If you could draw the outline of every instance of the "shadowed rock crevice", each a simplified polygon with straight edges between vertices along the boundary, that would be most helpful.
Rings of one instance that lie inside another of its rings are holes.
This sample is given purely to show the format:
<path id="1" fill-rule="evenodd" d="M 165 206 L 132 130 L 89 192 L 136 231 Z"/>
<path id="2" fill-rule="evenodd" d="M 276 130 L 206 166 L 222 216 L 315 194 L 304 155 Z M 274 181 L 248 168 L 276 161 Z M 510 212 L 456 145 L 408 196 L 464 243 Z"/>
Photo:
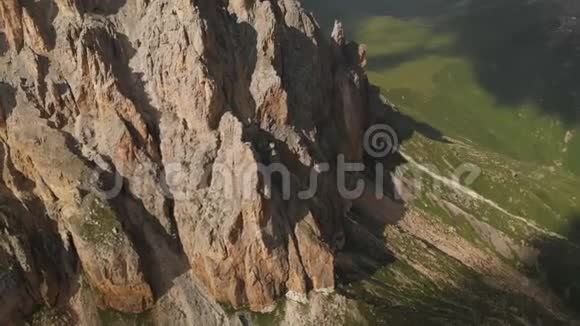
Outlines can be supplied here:
<path id="1" fill-rule="evenodd" d="M 113 201 L 119 213 L 127 219 L 124 223 L 126 231 L 132 240 L 141 259 L 141 267 L 153 289 L 156 298 L 162 297 L 173 285 L 172 281 L 176 278 L 187 272 L 190 268 L 177 237 L 177 233 L 173 234 L 167 234 L 164 228 L 160 225 L 155 217 L 150 215 L 140 201 L 132 197 L 131 193 L 126 193 L 121 195 Z"/>
<path id="2" fill-rule="evenodd" d="M 107 16 L 116 14 L 119 10 L 125 6 L 128 0 L 71 0 L 77 4 L 76 5 L 81 13 L 86 13 L 98 15 L 103 15 Z M 145 1 L 148 2 L 148 0 Z"/>
<path id="3" fill-rule="evenodd" d="M 8 52 L 9 48 L 8 40 L 7 39 L 5 33 L 1 32 L 0 33 L 0 56 L 3 56 Z"/>
<path id="4" fill-rule="evenodd" d="M 9 189 L 3 181 L 0 186 L 0 247 L 9 250 L 7 254 L 12 256 L 12 271 L 18 274 L 21 278 L 22 295 L 28 297 L 27 301 L 18 303 L 15 311 L 3 311 L 0 320 L 8 321 L 4 318 L 17 317 L 20 312 L 26 314 L 33 312 L 25 306 L 33 307 L 40 304 L 59 306 L 67 305 L 70 297 L 75 291 L 79 269 L 78 258 L 75 251 L 60 239 L 58 226 L 56 221 L 52 219 L 53 211 L 44 205 L 40 198 L 33 196 L 27 196 L 24 201 L 13 194 L 33 189 L 37 186 L 15 169 L 10 160 L 10 155 L 3 144 L 1 169 L 6 172 L 10 171 L 19 188 L 13 190 Z"/>
<path id="5" fill-rule="evenodd" d="M 57 36 L 55 27 L 53 25 L 54 21 L 58 15 L 59 9 L 54 0 L 42 0 L 34 2 L 28 0 L 22 1 L 23 8 L 24 7 L 30 10 L 32 17 L 41 32 L 41 37 L 45 40 L 47 49 L 52 50 L 56 45 L 56 40 Z"/>
<path id="6" fill-rule="evenodd" d="M 6 121 L 10 116 L 13 110 L 16 105 L 16 90 L 10 85 L 6 83 L 0 82 L 0 115 L 1 113 L 0 120 L 2 125 L 5 125 Z"/>
<path id="7" fill-rule="evenodd" d="M 146 84 L 143 78 L 143 74 L 134 72 L 130 66 L 130 61 L 136 53 L 136 50 L 127 36 L 116 32 L 114 35 L 109 35 L 113 44 L 110 49 L 112 51 L 107 56 L 107 60 L 112 66 L 112 70 L 119 83 L 119 89 L 123 95 L 132 101 L 147 124 L 148 130 L 153 138 L 153 143 L 160 144 L 160 133 L 159 129 L 160 113 L 158 109 L 152 106 L 150 97 L 146 89 Z M 155 156 L 161 155 L 158 147 Z M 155 160 L 159 163 L 161 162 L 160 158 L 156 157 Z M 147 140 L 140 140 L 144 146 Z"/>

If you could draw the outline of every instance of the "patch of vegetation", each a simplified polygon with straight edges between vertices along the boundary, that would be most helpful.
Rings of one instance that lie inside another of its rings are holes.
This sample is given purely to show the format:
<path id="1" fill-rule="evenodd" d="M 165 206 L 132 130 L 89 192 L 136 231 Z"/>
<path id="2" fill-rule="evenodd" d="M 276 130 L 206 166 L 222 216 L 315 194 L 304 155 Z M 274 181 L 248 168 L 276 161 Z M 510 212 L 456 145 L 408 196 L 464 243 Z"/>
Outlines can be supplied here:
<path id="1" fill-rule="evenodd" d="M 53 307 L 43 306 L 39 306 L 32 316 L 26 321 L 21 321 L 22 325 L 39 326 L 66 326 L 71 325 L 74 319 L 69 312 L 62 311 Z"/>
<path id="2" fill-rule="evenodd" d="M 285 305 L 282 299 L 278 304 L 275 310 L 269 313 L 261 313 L 253 314 L 251 319 L 252 321 L 251 325 L 262 326 L 279 325 L 284 314 Z"/>
<path id="3" fill-rule="evenodd" d="M 0 256 L 0 278 L 5 276 L 5 274 L 9 274 L 9 273 L 13 272 L 13 265 L 10 261 L 10 260 Z"/>
<path id="4" fill-rule="evenodd" d="M 577 175 L 580 176 L 580 132 L 577 130 L 573 137 L 567 145 L 566 152 L 568 155 L 565 163 L 567 168 Z"/>
<path id="5" fill-rule="evenodd" d="M 3 275 L 11 272 L 11 267 L 8 265 L 0 263 L 0 277 L 5 276 Z"/>
<path id="6" fill-rule="evenodd" d="M 101 200 L 96 196 L 88 199 L 87 203 L 83 211 L 83 215 L 78 218 L 80 226 L 80 235 L 83 240 L 93 244 L 114 246 L 123 240 L 121 233 L 123 230 L 116 213 L 109 204 Z"/>
<path id="7" fill-rule="evenodd" d="M 102 325 L 113 326 L 151 326 L 155 325 L 153 318 L 150 312 L 146 312 L 139 314 L 129 314 L 116 311 L 108 309 L 110 310 L 99 310 L 99 315 Z"/>
<path id="8" fill-rule="evenodd" d="M 540 320 L 550 323 L 558 323 L 551 315 L 531 299 L 526 297 L 490 286 L 475 272 L 467 268 L 459 262 L 439 251 L 432 248 L 428 250 L 406 250 L 404 260 L 400 260 L 377 271 L 373 277 L 350 285 L 345 291 L 358 301 L 371 325 L 409 325 L 413 324 L 430 325 L 448 325 L 516 324 L 526 320 L 533 322 Z M 399 248 L 421 248 L 411 237 L 391 237 L 389 241 L 394 241 L 393 246 Z M 431 270 L 429 274 L 425 274 L 415 266 L 422 266 Z M 437 265 L 429 265 L 432 261 Z"/>
<path id="9" fill-rule="evenodd" d="M 286 302 L 284 298 L 282 298 L 276 301 L 276 308 L 271 312 L 264 313 L 260 313 L 252 312 L 246 309 L 235 309 L 230 303 L 224 302 L 219 302 L 219 304 L 227 315 L 230 317 L 235 316 L 247 324 L 259 326 L 279 325 L 284 315 L 285 308 L 286 306 Z"/>

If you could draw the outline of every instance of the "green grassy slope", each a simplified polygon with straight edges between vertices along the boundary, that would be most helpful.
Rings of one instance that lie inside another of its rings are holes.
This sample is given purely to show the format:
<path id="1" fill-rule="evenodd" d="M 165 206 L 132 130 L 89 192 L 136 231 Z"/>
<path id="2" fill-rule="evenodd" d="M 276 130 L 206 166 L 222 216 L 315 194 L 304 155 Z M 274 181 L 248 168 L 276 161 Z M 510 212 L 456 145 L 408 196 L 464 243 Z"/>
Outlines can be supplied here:
<path id="1" fill-rule="evenodd" d="M 444 143 L 425 138 L 417 133 L 403 144 L 403 151 L 419 165 L 444 178 L 451 178 L 455 170 L 466 162 L 481 168 L 481 176 L 467 186 L 478 198 L 435 179 L 412 164 L 408 164 L 402 169 L 409 178 L 418 180 L 422 187 L 408 203 L 410 210 L 418 212 L 467 242 L 474 248 L 492 256 L 556 296 L 571 315 L 580 312 L 580 197 L 580 98 L 576 90 L 580 90 L 580 48 L 573 21 L 556 1 L 480 0 L 366 0 L 356 1 L 304 0 L 304 5 L 315 12 L 324 28 L 329 28 L 336 17 L 343 20 L 352 38 L 369 46 L 369 78 L 402 113 L 441 131 L 452 142 Z M 533 300 L 507 289 L 497 289 L 481 279 L 485 274 L 450 254 L 441 249 L 438 241 L 426 241 L 407 229 L 416 238 L 405 242 L 386 237 L 386 242 L 397 257 L 396 262 L 373 271 L 376 282 L 361 280 L 352 284 L 362 303 L 383 323 L 398 321 L 405 324 L 425 318 L 433 324 L 447 323 L 496 324 L 540 320 L 548 324 L 556 323 Z M 401 252 L 425 242 L 433 246 L 432 253 L 440 266 L 423 269 L 409 262 L 425 260 L 423 251 Z M 434 278 L 429 273 L 437 270 L 450 279 L 461 279 L 464 286 L 430 285 Z M 406 275 L 405 280 L 385 276 Z M 419 319 L 408 317 L 412 310 Z"/>

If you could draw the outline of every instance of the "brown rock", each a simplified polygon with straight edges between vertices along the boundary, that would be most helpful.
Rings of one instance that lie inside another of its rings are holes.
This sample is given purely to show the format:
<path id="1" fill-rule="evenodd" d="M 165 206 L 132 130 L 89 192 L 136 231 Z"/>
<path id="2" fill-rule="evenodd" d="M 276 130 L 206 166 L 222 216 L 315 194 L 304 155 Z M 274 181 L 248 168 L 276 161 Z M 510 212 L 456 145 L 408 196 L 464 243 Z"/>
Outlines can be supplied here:
<path id="1" fill-rule="evenodd" d="M 46 41 L 43 32 L 35 21 L 30 12 L 27 8 L 23 8 L 22 13 L 22 25 L 25 43 L 33 49 L 37 53 L 46 53 L 49 49 Z"/>
<path id="2" fill-rule="evenodd" d="M 93 196 L 87 196 L 79 212 L 69 220 L 71 233 L 88 282 L 98 291 L 99 295 L 100 306 L 105 309 L 109 308 L 128 313 L 139 313 L 152 307 L 154 300 L 151 288 L 145 279 L 141 267 L 141 262 L 139 256 L 128 237 L 124 234 L 119 218 L 109 205 Z"/>
<path id="3" fill-rule="evenodd" d="M 0 2 L 0 15 L 4 23 L 4 27 L 7 35 L 10 46 L 14 51 L 18 52 L 22 49 L 24 42 L 24 35 L 22 19 L 22 9 L 18 1 L 19 0 L 7 0 Z"/>
<path id="4" fill-rule="evenodd" d="M 144 0 L 113 1 L 57 0 L 58 16 L 50 17 L 37 6 L 22 8 L 17 0 L 1 1 L 0 10 L 12 49 L 0 68 L 2 100 L 2 135 L 7 148 L 5 155 L 12 167 L 1 178 L 24 208 L 32 200 L 51 226 L 46 239 L 59 239 L 58 253 L 72 266 L 64 271 L 55 261 L 30 269 L 32 275 L 41 275 L 45 265 L 66 276 L 83 274 L 94 290 L 99 307 L 137 313 L 154 307 L 158 298 L 164 307 L 184 311 L 187 316 L 200 316 L 183 305 L 195 305 L 204 311 L 218 308 L 211 298 L 256 311 L 270 310 L 283 295 L 302 301 L 310 290 L 334 289 L 334 255 L 344 242 L 343 218 L 349 204 L 341 199 L 330 175 L 321 175 L 315 198 L 299 200 L 297 194 L 309 185 L 311 170 L 316 163 L 334 162 L 340 152 L 355 160 L 361 159 L 361 140 L 366 118 L 367 80 L 360 66 L 364 56 L 347 44 L 341 31 L 335 32 L 335 45 L 319 38 L 318 26 L 296 1 L 227 1 Z M 65 302 L 72 297 L 72 308 L 89 321 L 95 312 L 78 312 L 79 300 L 89 301 L 71 276 L 68 283 L 59 284 L 48 296 Z M 264 170 L 271 162 L 286 167 L 290 191 Z M 210 324 L 224 322 L 224 314 L 211 312 Z M 186 320 L 157 312 L 161 320 Z M 58 304 L 37 296 L 37 304 Z M 40 288 L 39 282 L 27 281 L 32 288 Z M 49 35 L 52 28 L 57 35 L 53 43 Z M 78 256 L 79 271 L 72 265 Z"/>

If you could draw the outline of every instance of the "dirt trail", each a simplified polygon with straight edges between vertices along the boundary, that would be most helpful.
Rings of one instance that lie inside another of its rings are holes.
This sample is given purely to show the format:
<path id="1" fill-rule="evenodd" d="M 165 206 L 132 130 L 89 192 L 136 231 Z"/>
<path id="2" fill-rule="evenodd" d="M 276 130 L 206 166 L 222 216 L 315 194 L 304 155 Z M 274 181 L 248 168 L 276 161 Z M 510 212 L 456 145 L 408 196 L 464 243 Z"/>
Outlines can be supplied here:
<path id="1" fill-rule="evenodd" d="M 428 168 L 414 160 L 413 158 L 401 151 L 400 150 L 400 155 L 410 164 L 422 172 L 426 174 L 435 180 L 440 182 L 449 187 L 473 199 L 484 203 L 510 217 L 524 224 L 534 230 L 549 236 L 555 238 L 569 242 L 572 245 L 567 238 L 557 233 L 552 232 L 545 229 L 530 221 L 524 217 L 516 215 L 506 210 L 490 199 L 484 197 L 478 193 L 454 180 L 437 174 Z"/>

